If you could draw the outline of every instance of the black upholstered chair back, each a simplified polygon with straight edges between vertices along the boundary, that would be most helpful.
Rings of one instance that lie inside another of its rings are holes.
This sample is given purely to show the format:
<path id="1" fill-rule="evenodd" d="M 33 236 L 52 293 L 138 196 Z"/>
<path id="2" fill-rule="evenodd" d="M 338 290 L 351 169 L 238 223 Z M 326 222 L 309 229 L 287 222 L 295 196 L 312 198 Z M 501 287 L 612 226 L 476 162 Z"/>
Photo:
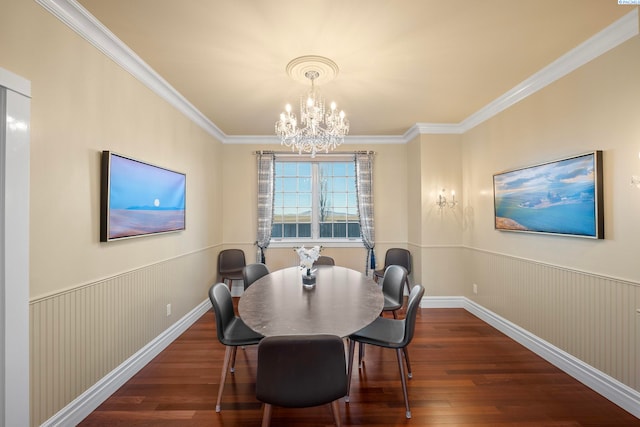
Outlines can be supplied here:
<path id="1" fill-rule="evenodd" d="M 319 257 L 314 263 L 314 265 L 328 265 L 333 266 L 335 265 L 335 261 L 332 257 L 326 256 L 319 256 Z"/>
<path id="2" fill-rule="evenodd" d="M 404 267 L 407 272 L 405 283 L 407 288 L 407 292 L 410 293 L 410 289 L 409 276 L 412 270 L 411 253 L 407 249 L 399 248 L 389 248 L 385 254 L 385 263 L 383 268 L 374 271 L 374 279 L 379 282 L 380 278 L 382 278 L 387 268 L 392 265 L 398 265 Z"/>
<path id="3" fill-rule="evenodd" d="M 385 298 L 384 311 L 394 311 L 394 318 L 395 316 L 395 311 L 400 309 L 402 307 L 404 300 L 404 287 L 407 276 L 407 270 L 403 267 L 399 265 L 391 265 L 385 270 L 382 282 L 382 291 Z"/>
<path id="4" fill-rule="evenodd" d="M 245 290 L 252 284 L 257 280 L 266 275 L 270 273 L 266 265 L 261 263 L 256 263 L 254 264 L 250 264 L 244 267 L 242 272 L 243 276 L 244 288 Z"/>
<path id="5" fill-rule="evenodd" d="M 407 270 L 407 274 L 411 274 L 411 256 L 410 251 L 402 248 L 391 248 L 386 251 L 385 257 L 385 267 L 393 265 L 398 265 L 403 266 Z"/>
<path id="6" fill-rule="evenodd" d="M 415 330 L 417 312 L 425 290 L 423 286 L 418 284 L 413 287 L 409 296 L 408 304 L 406 314 L 404 321 L 405 321 L 404 337 L 401 346 L 404 347 L 410 343 L 413 337 Z"/>
<path id="7" fill-rule="evenodd" d="M 229 326 L 235 319 L 235 314 L 231 294 L 227 286 L 223 283 L 218 283 L 210 288 L 209 293 L 209 297 L 212 304 L 215 316 L 217 336 L 220 342 L 226 345 L 229 345 L 225 332 Z"/>
<path id="8" fill-rule="evenodd" d="M 218 258 L 218 269 L 220 274 L 224 275 L 230 273 L 239 272 L 246 264 L 245 255 L 243 251 L 239 249 L 227 249 L 220 252 Z"/>
<path id="9" fill-rule="evenodd" d="M 218 256 L 218 275 L 221 281 L 226 284 L 228 283 L 229 288 L 231 289 L 234 280 L 242 280 L 242 270 L 246 264 L 245 255 L 243 251 L 239 249 L 227 249 L 221 251 Z"/>
<path id="10" fill-rule="evenodd" d="M 330 403 L 344 396 L 347 391 L 347 380 L 344 344 L 341 338 L 333 335 L 296 335 L 291 336 L 276 336 L 264 338 L 258 346 L 258 364 L 256 384 L 256 396 L 258 400 L 272 405 L 284 407 L 309 407 Z"/>

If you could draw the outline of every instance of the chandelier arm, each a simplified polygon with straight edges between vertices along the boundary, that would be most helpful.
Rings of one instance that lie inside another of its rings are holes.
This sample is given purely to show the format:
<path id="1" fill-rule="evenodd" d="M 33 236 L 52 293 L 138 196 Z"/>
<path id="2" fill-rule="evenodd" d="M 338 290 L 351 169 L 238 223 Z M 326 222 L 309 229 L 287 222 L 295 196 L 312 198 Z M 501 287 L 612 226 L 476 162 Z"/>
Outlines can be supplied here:
<path id="1" fill-rule="evenodd" d="M 343 111 L 338 112 L 334 103 L 331 104 L 331 109 L 326 113 L 324 100 L 315 89 L 315 79 L 319 77 L 319 72 L 315 70 L 307 70 L 304 75 L 311 81 L 311 88 L 306 97 L 300 96 L 300 128 L 298 124 L 295 114 L 291 113 L 289 105 L 287 105 L 286 111 L 280 114 L 280 120 L 275 123 L 275 134 L 280 137 L 282 145 L 290 148 L 294 151 L 310 153 L 313 158 L 316 153 L 323 151 L 328 154 L 329 150 L 334 150 L 344 142 L 344 137 L 349 131 L 349 123 Z"/>

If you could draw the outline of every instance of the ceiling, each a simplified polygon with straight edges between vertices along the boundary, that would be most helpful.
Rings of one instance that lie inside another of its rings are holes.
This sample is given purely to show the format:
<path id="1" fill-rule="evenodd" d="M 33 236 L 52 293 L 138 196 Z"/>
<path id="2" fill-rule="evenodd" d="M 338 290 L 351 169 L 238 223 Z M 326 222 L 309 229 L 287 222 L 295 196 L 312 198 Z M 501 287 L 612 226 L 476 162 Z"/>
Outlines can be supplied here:
<path id="1" fill-rule="evenodd" d="M 457 124 L 629 12 L 634 6 L 619 6 L 616 0 L 402 0 L 328 0 L 316 1 L 284 0 L 77 0 L 82 5 L 222 131 L 228 136 L 273 135 L 275 122 L 286 103 L 291 103 L 296 113 L 299 97 L 310 87 L 289 78 L 285 68 L 292 59 L 305 55 L 318 55 L 332 59 L 340 69 L 336 78 L 318 87 L 328 102 L 335 101 L 346 113 L 351 125 L 350 135 L 401 135 L 417 123 Z"/>

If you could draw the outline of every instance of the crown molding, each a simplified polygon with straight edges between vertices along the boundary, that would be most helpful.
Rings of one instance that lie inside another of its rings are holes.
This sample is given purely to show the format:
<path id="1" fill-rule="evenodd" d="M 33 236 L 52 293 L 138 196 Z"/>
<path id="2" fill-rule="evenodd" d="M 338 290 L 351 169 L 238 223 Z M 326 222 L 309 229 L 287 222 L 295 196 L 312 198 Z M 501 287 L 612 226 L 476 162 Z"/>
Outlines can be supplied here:
<path id="1" fill-rule="evenodd" d="M 633 37 L 639 34 L 638 9 L 636 8 L 615 22 L 559 58 L 527 79 L 464 120 L 458 124 L 462 133 L 467 131 L 487 120 L 582 66 Z"/>
<path id="2" fill-rule="evenodd" d="M 459 124 L 435 123 L 417 123 L 405 133 L 404 136 L 407 142 L 419 134 L 459 134 L 463 133 L 461 129 Z"/>
<path id="3" fill-rule="evenodd" d="M 344 141 L 345 145 L 365 144 L 369 145 L 374 144 L 403 144 L 407 141 L 403 136 L 385 135 L 353 135 L 351 136 L 345 136 Z M 222 142 L 226 144 L 258 144 L 267 145 L 271 144 L 276 145 L 281 145 L 280 139 L 276 136 L 263 136 L 257 135 L 235 136 L 228 135 Z"/>
<path id="4" fill-rule="evenodd" d="M 135 53 L 75 0 L 35 0 L 39 4 L 107 56 L 162 98 L 215 138 L 224 141 L 227 136 L 216 126 Z"/>
<path id="5" fill-rule="evenodd" d="M 633 10 L 606 28 L 556 60 L 507 92 L 491 102 L 459 123 L 417 123 L 402 135 L 376 136 L 349 136 L 345 138 L 345 144 L 392 144 L 407 143 L 420 134 L 462 134 L 496 115 L 622 43 L 639 34 L 638 7 Z M 227 135 L 223 132 L 188 101 L 127 46 L 78 3 L 74 0 L 35 0 L 39 4 L 107 56 L 176 108 L 213 137 L 226 144 L 279 144 L 279 140 L 274 136 L 235 136 Z"/>
<path id="6" fill-rule="evenodd" d="M 225 144 L 252 144 L 271 145 L 280 144 L 280 140 L 275 135 L 271 136 L 253 135 L 227 135 L 224 140 L 221 141 Z"/>

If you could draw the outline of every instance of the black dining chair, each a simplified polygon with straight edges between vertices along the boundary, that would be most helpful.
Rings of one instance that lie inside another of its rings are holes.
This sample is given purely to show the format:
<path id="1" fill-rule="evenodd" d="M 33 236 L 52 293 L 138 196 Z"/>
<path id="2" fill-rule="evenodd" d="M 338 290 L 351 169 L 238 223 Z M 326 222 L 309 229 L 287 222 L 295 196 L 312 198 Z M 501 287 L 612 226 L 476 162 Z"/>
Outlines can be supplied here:
<path id="1" fill-rule="evenodd" d="M 231 289 L 234 280 L 242 280 L 242 270 L 246 265 L 245 255 L 243 251 L 239 249 L 225 249 L 220 252 L 218 256 L 218 272 L 221 282 L 226 283 L 228 282 L 229 289 Z"/>
<path id="2" fill-rule="evenodd" d="M 242 269 L 242 273 L 244 285 L 244 291 L 252 284 L 257 280 L 269 274 L 269 269 L 265 264 L 261 263 L 256 263 L 247 265 Z"/>
<path id="3" fill-rule="evenodd" d="M 384 273 L 390 265 L 399 265 L 403 267 L 407 270 L 407 276 L 405 281 L 406 285 L 407 291 L 410 291 L 409 275 L 410 275 L 412 270 L 411 253 L 407 249 L 399 248 L 389 248 L 385 254 L 385 259 L 384 268 L 374 271 L 374 279 L 377 281 L 384 276 Z"/>
<path id="4" fill-rule="evenodd" d="M 404 304 L 404 287 L 406 280 L 407 272 L 404 267 L 397 265 L 390 265 L 385 271 L 382 281 L 382 289 L 384 300 L 383 312 L 392 312 L 394 319 L 397 319 L 397 311 L 401 309 Z"/>
<path id="5" fill-rule="evenodd" d="M 230 364 L 230 371 L 232 374 L 235 370 L 235 361 L 236 351 L 238 346 L 256 345 L 262 340 L 263 336 L 250 329 L 240 318 L 235 315 L 231 294 L 225 283 L 218 283 L 210 287 L 209 296 L 215 315 L 217 336 L 219 341 L 226 346 L 225 354 L 216 405 L 215 412 L 221 412 L 221 399 L 226 379 L 226 375 Z"/>
<path id="6" fill-rule="evenodd" d="M 379 317 L 363 329 L 349 336 L 348 386 L 345 401 L 349 403 L 349 395 L 355 346 L 356 342 L 366 344 L 395 349 L 399 368 L 406 410 L 406 418 L 411 418 L 403 361 L 403 354 L 406 365 L 408 378 L 412 377 L 411 368 L 407 348 L 414 335 L 417 312 L 421 300 L 424 294 L 424 287 L 416 284 L 410 292 L 406 316 L 403 320 Z M 359 367 L 362 367 L 362 351 L 359 353 Z"/>
<path id="7" fill-rule="evenodd" d="M 319 256 L 319 257 L 313 264 L 314 266 L 323 265 L 335 266 L 335 261 L 332 257 L 326 256 Z"/>
<path id="8" fill-rule="evenodd" d="M 397 311 L 401 309 L 404 304 L 404 287 L 406 280 L 407 273 L 405 268 L 398 265 L 391 265 L 385 270 L 382 282 L 382 291 L 384 299 L 384 303 L 382 311 L 380 314 L 382 316 L 384 312 L 391 312 L 394 319 L 397 319 Z M 365 352 L 365 348 L 363 343 L 360 343 L 359 348 L 360 356 L 363 357 Z"/>
<path id="9" fill-rule="evenodd" d="M 347 381 L 344 344 L 340 336 L 320 334 L 318 335 L 299 335 L 273 336 L 263 339 L 258 346 L 258 364 L 256 384 L 256 398 L 264 404 L 262 427 L 269 426 L 272 412 L 272 405 L 291 408 L 304 408 L 330 403 L 335 423 L 338 427 L 341 425 L 338 404 L 338 400 L 347 393 Z"/>

